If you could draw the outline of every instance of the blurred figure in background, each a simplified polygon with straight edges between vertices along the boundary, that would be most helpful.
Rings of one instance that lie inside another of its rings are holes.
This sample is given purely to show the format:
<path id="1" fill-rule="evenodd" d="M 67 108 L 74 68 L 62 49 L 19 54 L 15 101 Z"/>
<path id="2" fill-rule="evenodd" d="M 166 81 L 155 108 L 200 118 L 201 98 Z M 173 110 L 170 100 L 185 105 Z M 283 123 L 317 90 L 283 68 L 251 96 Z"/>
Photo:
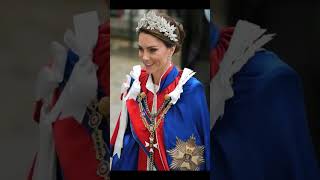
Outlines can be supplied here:
<path id="1" fill-rule="evenodd" d="M 224 28 L 217 26 L 214 17 L 211 26 L 211 53 L 210 57 L 211 63 L 210 110 L 212 125 L 211 135 L 212 163 L 211 179 L 226 180 L 249 179 L 262 180 L 266 179 L 281 180 L 285 179 L 308 180 L 319 180 L 320 174 L 306 120 L 302 85 L 300 77 L 295 70 L 283 61 L 274 53 L 262 47 L 273 38 L 274 34 L 265 34 L 266 30 L 257 25 L 244 20 L 237 20 L 235 27 Z"/>
<path id="2" fill-rule="evenodd" d="M 64 38 L 67 48 L 56 42 L 52 43 L 52 50 L 53 54 L 52 61 L 46 66 L 41 69 L 37 80 L 35 109 L 33 119 L 39 124 L 40 134 L 40 146 L 34 161 L 28 179 L 33 180 L 43 179 L 50 180 L 60 180 L 64 179 L 75 180 L 104 180 L 109 179 L 109 98 L 110 94 L 109 83 L 109 65 L 109 37 L 110 31 L 108 22 L 104 22 L 100 23 L 96 12 L 89 12 L 74 16 L 75 30 L 75 34 L 71 31 L 66 31 Z"/>
<path id="3" fill-rule="evenodd" d="M 182 68 L 186 67 L 194 70 L 198 73 L 195 76 L 204 84 L 206 92 L 206 96 L 209 103 L 209 94 L 210 80 L 209 76 L 210 72 L 209 61 L 209 38 L 208 40 L 209 34 L 209 22 L 205 15 L 205 11 L 201 9 L 202 10 L 183 10 L 177 11 L 183 21 L 184 26 L 186 32 L 190 35 L 186 37 L 186 38 L 182 48 L 181 57 L 181 66 Z"/>
<path id="4" fill-rule="evenodd" d="M 320 2 L 312 0 L 310 1 L 302 1 L 304 0 L 292 1 L 280 0 L 276 2 L 272 2 L 267 0 L 260 0 L 254 1 L 250 0 L 236 1 L 227 0 L 220 3 L 225 3 L 226 15 L 227 24 L 234 24 L 239 18 L 248 20 L 251 22 L 262 25 L 272 32 L 277 32 L 277 37 L 271 43 L 266 46 L 281 56 L 285 62 L 295 69 L 300 76 L 302 80 L 305 103 L 306 114 L 309 126 L 319 161 L 320 163 L 320 94 L 319 96 L 320 86 L 319 82 L 320 74 L 319 68 L 320 64 L 319 44 L 320 40 Z"/>

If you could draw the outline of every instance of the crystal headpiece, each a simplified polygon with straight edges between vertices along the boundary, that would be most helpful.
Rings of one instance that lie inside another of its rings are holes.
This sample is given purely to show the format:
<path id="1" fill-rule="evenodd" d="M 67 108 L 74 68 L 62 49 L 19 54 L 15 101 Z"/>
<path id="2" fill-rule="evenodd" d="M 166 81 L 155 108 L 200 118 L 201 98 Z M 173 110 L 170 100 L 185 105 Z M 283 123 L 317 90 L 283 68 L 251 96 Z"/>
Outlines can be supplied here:
<path id="1" fill-rule="evenodd" d="M 177 28 L 173 25 L 169 25 L 171 24 L 164 18 L 156 15 L 155 11 L 151 10 L 146 14 L 144 14 L 142 18 L 139 20 L 138 25 L 136 29 L 137 32 L 143 27 L 147 29 L 153 30 L 155 29 L 162 33 L 166 36 L 172 41 L 176 42 L 178 41 L 177 36 L 174 32 L 176 29 Z"/>

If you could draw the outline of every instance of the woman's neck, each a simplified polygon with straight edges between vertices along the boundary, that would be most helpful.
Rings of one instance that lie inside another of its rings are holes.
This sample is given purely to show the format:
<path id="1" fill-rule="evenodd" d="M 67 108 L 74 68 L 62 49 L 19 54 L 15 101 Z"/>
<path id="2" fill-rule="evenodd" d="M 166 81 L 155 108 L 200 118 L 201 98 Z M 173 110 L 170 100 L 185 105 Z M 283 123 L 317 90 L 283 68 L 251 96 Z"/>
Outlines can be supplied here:
<path id="1" fill-rule="evenodd" d="M 172 63 L 168 63 L 165 67 L 158 71 L 159 72 L 152 73 L 153 83 L 157 85 L 161 84 L 160 83 L 161 78 L 166 71 L 167 71 L 171 64 Z"/>

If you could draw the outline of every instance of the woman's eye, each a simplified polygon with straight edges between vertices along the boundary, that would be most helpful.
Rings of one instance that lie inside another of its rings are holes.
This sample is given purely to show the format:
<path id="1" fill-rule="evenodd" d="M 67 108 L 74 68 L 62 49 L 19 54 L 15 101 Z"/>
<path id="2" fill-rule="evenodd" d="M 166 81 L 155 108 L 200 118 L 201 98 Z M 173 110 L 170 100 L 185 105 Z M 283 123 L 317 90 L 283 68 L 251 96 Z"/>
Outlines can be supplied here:
<path id="1" fill-rule="evenodd" d="M 153 52 L 152 53 L 157 51 L 158 50 L 153 48 L 149 50 L 151 51 L 149 52 Z"/>

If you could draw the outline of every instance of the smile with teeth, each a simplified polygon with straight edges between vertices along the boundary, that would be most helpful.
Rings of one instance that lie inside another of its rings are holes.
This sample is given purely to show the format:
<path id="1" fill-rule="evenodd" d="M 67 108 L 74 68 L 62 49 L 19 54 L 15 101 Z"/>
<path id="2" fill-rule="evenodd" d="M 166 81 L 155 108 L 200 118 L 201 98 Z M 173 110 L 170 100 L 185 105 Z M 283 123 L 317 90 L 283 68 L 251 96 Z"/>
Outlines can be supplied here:
<path id="1" fill-rule="evenodd" d="M 143 64 L 147 67 L 150 67 L 154 64 L 150 63 L 148 64 L 146 63 Z"/>

